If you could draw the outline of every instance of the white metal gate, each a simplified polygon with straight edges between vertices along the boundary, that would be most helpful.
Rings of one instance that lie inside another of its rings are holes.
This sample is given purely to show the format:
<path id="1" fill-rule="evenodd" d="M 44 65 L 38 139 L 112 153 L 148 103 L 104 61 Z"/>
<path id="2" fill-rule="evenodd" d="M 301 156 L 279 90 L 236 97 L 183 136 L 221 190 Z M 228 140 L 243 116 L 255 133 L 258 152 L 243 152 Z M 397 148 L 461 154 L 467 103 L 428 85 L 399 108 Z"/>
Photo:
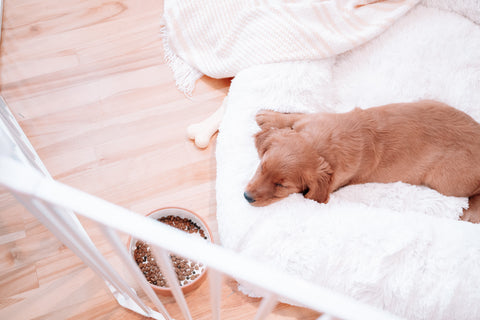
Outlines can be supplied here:
<path id="1" fill-rule="evenodd" d="M 329 319 L 330 315 L 344 319 L 397 319 L 393 315 L 359 302 L 350 298 L 273 269 L 263 264 L 215 244 L 208 243 L 199 238 L 192 238 L 181 231 L 55 181 L 51 177 L 6 105 L 5 101 L 0 96 L 0 185 L 4 186 L 42 223 L 90 267 L 106 284 L 119 304 L 142 315 L 158 319 L 172 319 L 163 305 L 138 268 L 133 258 L 118 236 L 118 231 L 127 233 L 150 244 L 154 254 L 161 267 L 165 271 L 168 283 L 172 284 L 172 291 L 185 319 L 192 319 L 184 296 L 177 282 L 169 256 L 172 253 L 203 263 L 208 267 L 208 276 L 210 288 L 210 300 L 213 319 L 220 319 L 220 303 L 222 278 L 224 274 L 257 286 L 267 292 L 257 312 L 255 319 L 264 319 L 272 310 L 279 299 L 285 299 L 323 313 L 322 319 Z M 150 309 L 125 280 L 98 250 L 85 231 L 78 219 L 78 214 L 98 223 L 127 270 L 134 278 L 155 306 L 156 310 Z"/>

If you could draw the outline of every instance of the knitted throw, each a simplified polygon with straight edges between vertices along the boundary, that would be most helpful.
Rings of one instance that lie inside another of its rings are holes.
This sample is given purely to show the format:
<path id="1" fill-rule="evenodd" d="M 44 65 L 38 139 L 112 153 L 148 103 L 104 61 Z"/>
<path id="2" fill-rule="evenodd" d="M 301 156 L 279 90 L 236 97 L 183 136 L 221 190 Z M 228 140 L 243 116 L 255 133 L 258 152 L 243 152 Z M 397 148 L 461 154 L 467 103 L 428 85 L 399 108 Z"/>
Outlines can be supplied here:
<path id="1" fill-rule="evenodd" d="M 287 61 L 324 59 L 345 52 L 366 42 L 377 36 L 415 5 L 420 0 L 396 0 L 384 1 L 362 0 L 297 0 L 274 0 L 268 1 L 252 0 L 165 0 L 162 32 L 166 61 L 173 71 L 179 89 L 187 94 L 191 94 L 195 81 L 203 75 L 218 78 L 232 77 L 242 70 L 255 65 Z"/>

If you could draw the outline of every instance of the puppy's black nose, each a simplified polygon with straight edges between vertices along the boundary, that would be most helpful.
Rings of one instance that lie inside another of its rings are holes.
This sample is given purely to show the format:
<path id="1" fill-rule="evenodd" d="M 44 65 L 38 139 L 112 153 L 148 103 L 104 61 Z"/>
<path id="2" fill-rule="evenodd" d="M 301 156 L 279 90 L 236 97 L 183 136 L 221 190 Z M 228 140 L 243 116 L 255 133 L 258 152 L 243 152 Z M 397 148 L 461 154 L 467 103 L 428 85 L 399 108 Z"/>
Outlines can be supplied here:
<path id="1" fill-rule="evenodd" d="M 246 200 L 250 203 L 256 202 L 255 201 L 255 200 L 248 192 L 244 192 L 244 196 Z"/>

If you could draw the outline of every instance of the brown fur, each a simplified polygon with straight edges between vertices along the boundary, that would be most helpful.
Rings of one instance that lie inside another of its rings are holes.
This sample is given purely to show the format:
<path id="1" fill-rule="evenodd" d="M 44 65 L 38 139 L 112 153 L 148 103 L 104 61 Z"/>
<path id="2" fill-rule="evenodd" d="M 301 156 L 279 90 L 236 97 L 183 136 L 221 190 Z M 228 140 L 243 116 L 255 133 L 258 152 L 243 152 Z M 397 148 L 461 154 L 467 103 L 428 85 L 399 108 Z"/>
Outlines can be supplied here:
<path id="1" fill-rule="evenodd" d="M 246 189 L 245 196 L 254 206 L 265 206 L 295 193 L 302 193 L 308 198 L 323 203 L 328 202 L 330 193 L 346 185 L 373 182 L 386 183 L 400 181 L 415 185 L 425 185 L 447 196 L 470 197 L 470 209 L 462 216 L 472 222 L 480 222 L 480 125 L 465 113 L 444 104 L 433 101 L 422 101 L 413 103 L 392 104 L 363 110 L 357 108 L 347 113 L 287 114 L 270 111 L 259 112 L 256 119 L 262 130 L 254 136 L 261 163 Z"/>

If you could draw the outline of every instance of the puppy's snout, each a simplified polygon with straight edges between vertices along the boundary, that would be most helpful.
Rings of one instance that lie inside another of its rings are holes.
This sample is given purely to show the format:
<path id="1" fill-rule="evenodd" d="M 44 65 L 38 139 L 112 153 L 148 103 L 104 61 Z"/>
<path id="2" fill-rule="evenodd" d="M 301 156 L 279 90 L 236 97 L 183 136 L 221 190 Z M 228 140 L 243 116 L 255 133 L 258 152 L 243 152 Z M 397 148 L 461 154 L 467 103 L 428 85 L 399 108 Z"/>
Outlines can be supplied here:
<path id="1" fill-rule="evenodd" d="M 256 202 L 255 201 L 255 200 L 250 193 L 246 192 L 244 192 L 244 196 L 246 200 L 250 203 Z"/>

